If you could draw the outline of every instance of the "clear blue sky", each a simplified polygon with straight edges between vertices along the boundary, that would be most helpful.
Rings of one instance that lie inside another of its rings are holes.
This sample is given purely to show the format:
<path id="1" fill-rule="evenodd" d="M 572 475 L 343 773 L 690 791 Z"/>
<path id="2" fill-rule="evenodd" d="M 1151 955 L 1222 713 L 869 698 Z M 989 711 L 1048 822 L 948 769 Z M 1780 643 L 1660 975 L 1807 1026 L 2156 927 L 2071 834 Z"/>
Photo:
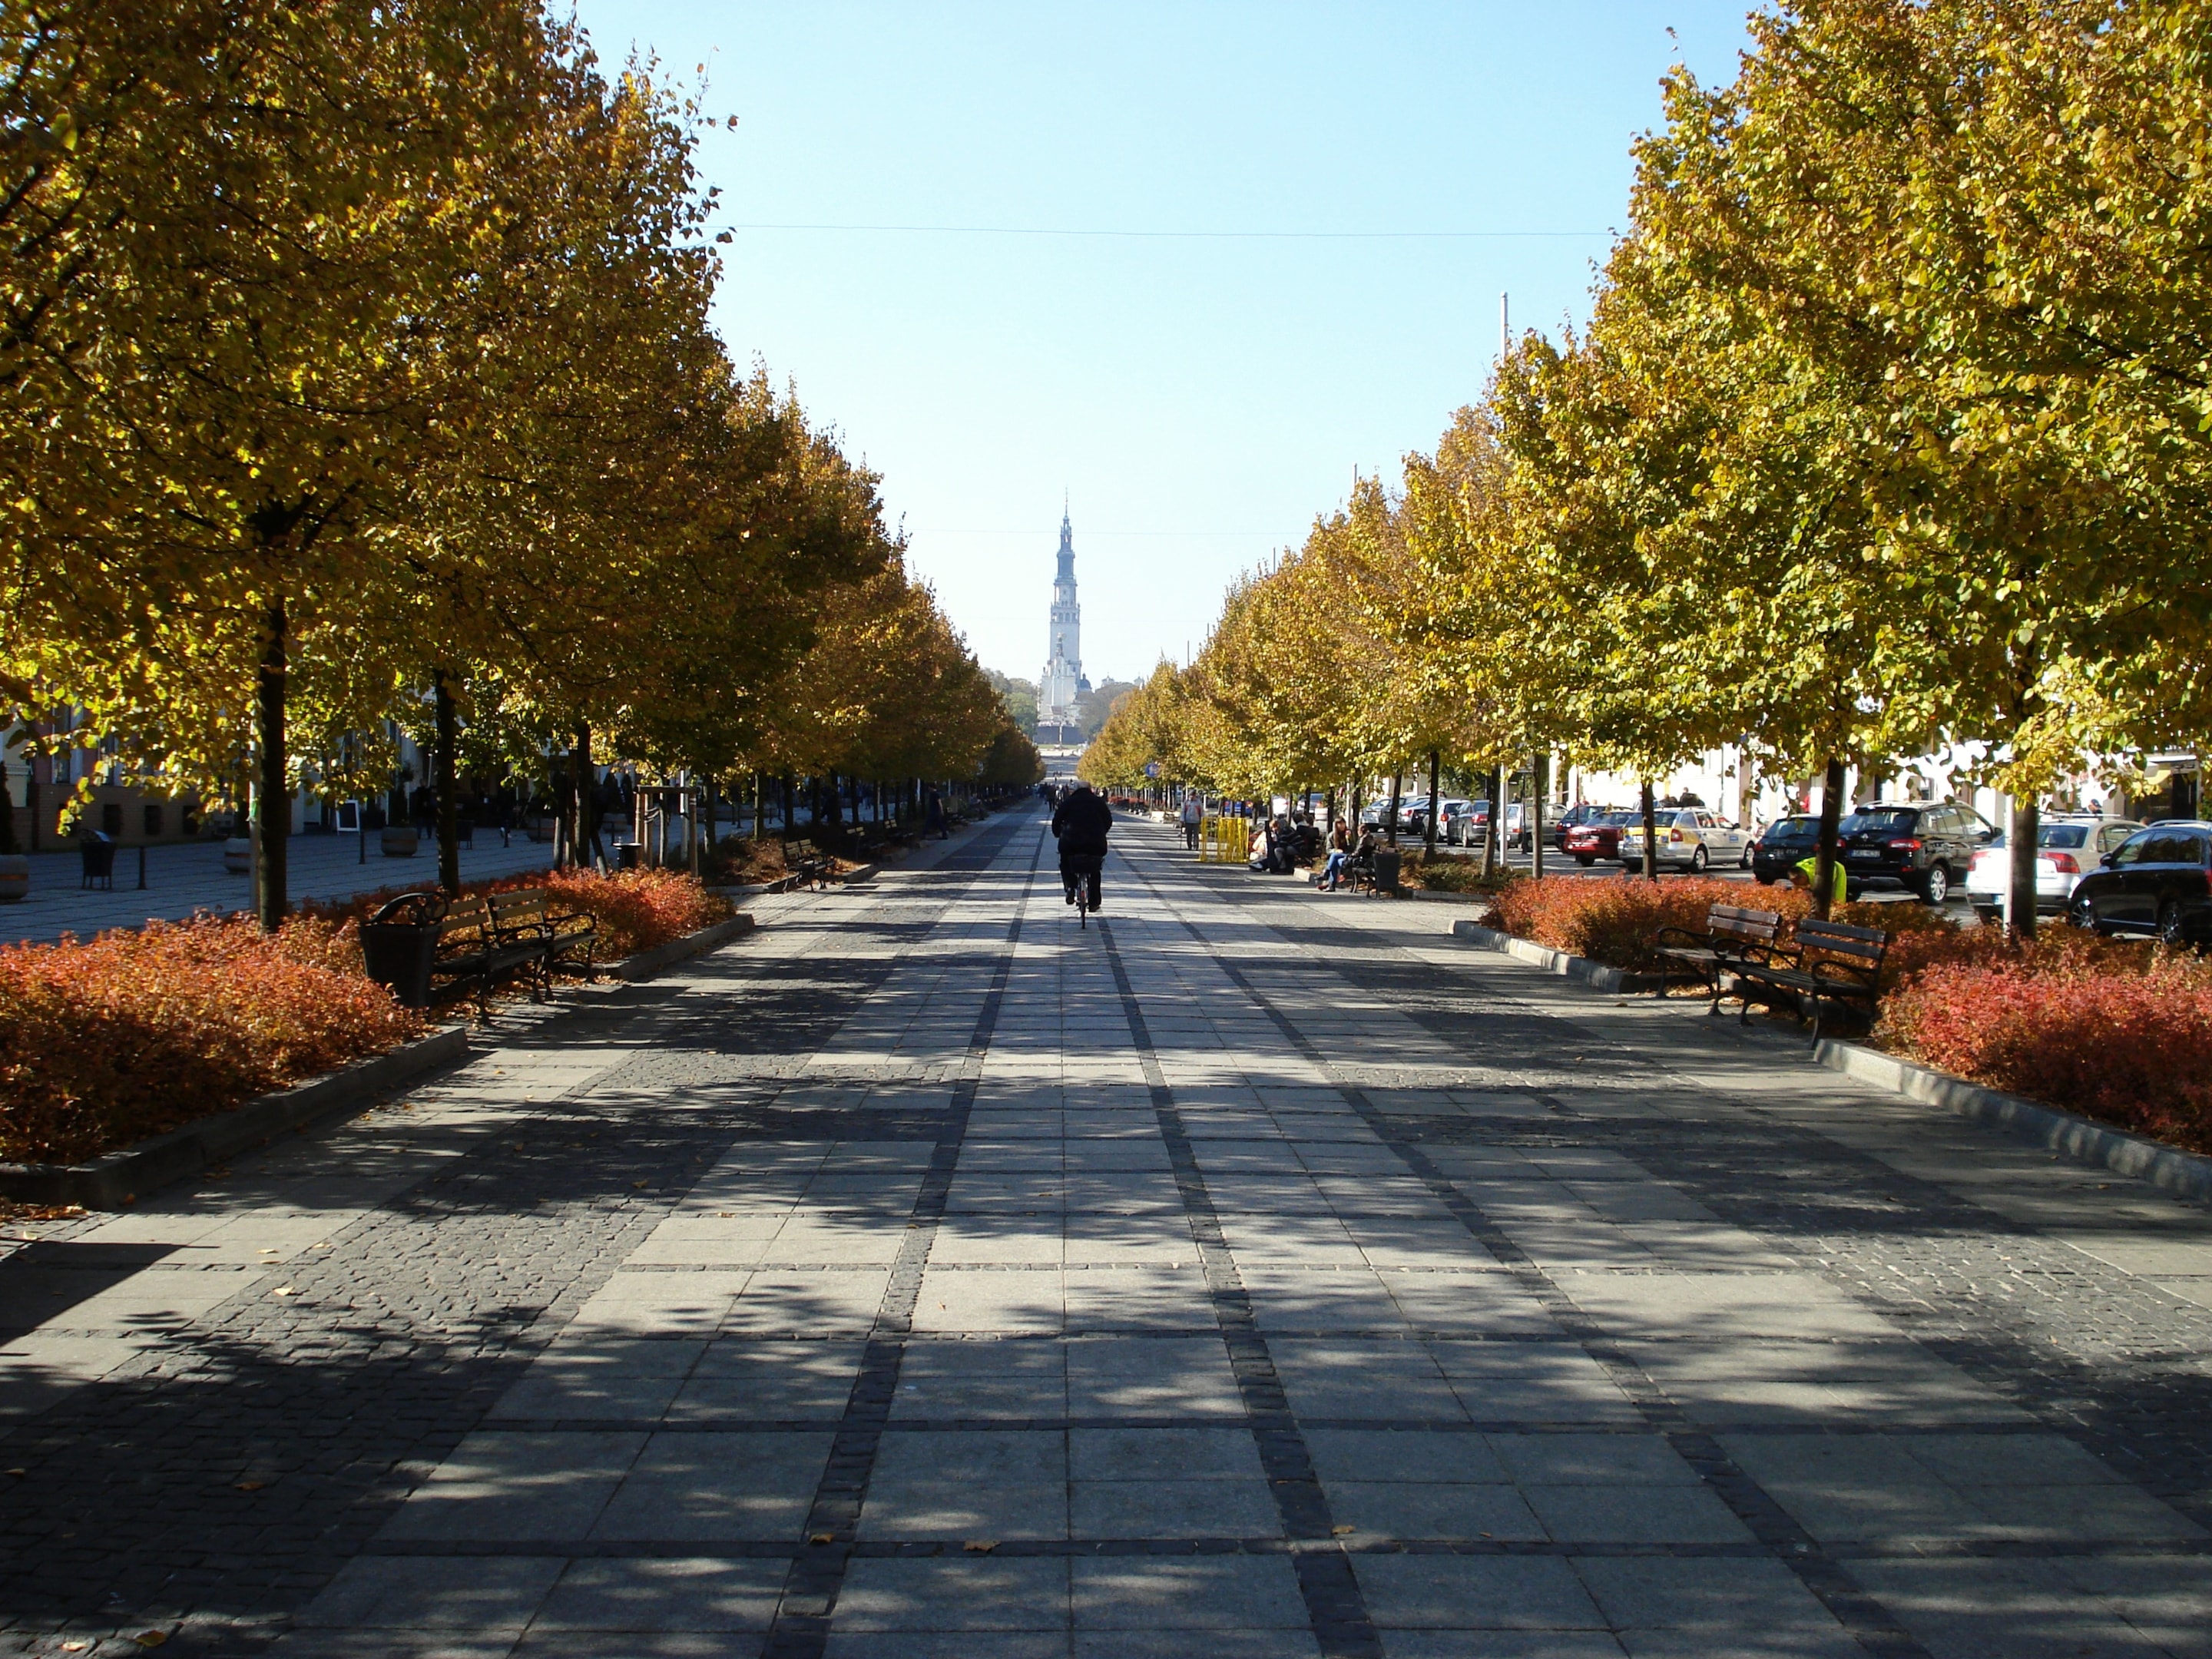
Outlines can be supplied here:
<path id="1" fill-rule="evenodd" d="M 700 158 L 727 225 L 875 229 L 740 229 L 728 253 L 716 322 L 739 361 L 758 357 L 884 475 L 888 503 L 912 537 L 912 559 L 986 665 L 1031 679 L 1042 665 L 1062 489 L 1072 502 L 1087 673 L 1130 678 L 1202 638 L 1228 580 L 1304 534 L 1364 474 L 1431 446 L 1454 409 L 1479 397 L 1498 343 L 1498 294 L 1511 291 L 1514 323 L 1552 329 L 1584 314 L 1592 269 L 1625 214 L 1631 138 L 1658 119 L 1657 79 L 1678 58 L 1708 81 L 1732 76 L 1747 0 L 1522 0 L 1522 3 L 1073 5 L 585 0 L 580 15 L 611 64 L 640 47 L 687 80 L 706 64 L 708 110 L 740 122 L 705 139 Z M 1455 239 L 1310 235 L 1344 232 L 1516 233 Z M 988 234 L 951 227 L 1028 232 L 1205 233 L 1173 235 Z"/>

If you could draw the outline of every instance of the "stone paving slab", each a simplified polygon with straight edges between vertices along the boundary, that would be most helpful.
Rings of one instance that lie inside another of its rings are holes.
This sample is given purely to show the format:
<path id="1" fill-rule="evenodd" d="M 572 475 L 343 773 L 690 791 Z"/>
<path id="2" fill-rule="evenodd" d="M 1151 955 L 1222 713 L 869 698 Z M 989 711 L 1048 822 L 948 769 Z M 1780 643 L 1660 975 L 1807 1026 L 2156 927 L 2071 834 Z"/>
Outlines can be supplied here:
<path id="1" fill-rule="evenodd" d="M 0 1650 L 94 1652 L 156 1629 L 179 1651 L 285 1655 L 1433 1656 L 2208 1655 L 2212 1634 L 2212 1214 L 1816 1070 L 1793 1045 L 1453 950 L 1425 908 L 1339 902 L 1186 860 L 1171 832 L 1126 826 L 1091 930 L 1060 904 L 1040 823 L 1010 815 L 861 890 L 763 899 L 761 933 L 587 1015 L 517 1010 L 461 1072 L 124 1214 L 51 1227 L 0 1261 Z"/>

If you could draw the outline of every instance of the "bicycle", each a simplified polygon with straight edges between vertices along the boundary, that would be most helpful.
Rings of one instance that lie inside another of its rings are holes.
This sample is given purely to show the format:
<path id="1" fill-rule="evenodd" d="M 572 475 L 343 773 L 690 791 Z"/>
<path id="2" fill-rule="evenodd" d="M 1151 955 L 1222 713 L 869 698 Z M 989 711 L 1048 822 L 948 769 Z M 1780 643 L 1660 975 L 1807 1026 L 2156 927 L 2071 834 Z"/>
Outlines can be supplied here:
<path id="1" fill-rule="evenodd" d="M 1090 895 L 1092 883 L 1103 870 L 1104 854 L 1064 854 L 1060 861 L 1065 891 L 1071 895 L 1078 912 L 1079 929 L 1087 931 L 1087 916 L 1091 911 Z"/>

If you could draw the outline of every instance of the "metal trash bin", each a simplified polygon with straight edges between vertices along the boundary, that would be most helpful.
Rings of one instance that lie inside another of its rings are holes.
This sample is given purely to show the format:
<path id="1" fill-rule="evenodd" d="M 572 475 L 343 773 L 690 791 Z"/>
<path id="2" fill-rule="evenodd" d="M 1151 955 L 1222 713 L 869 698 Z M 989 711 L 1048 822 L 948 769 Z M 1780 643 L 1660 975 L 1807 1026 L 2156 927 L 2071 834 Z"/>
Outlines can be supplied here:
<path id="1" fill-rule="evenodd" d="M 412 892 L 391 900 L 358 930 L 367 976 L 389 988 L 402 1006 L 416 1009 L 428 1006 L 431 973 L 447 902 L 440 895 Z"/>
<path id="2" fill-rule="evenodd" d="M 1400 890 L 1400 879 L 1402 865 L 1402 854 L 1398 849 L 1381 848 L 1376 851 L 1374 857 L 1374 869 L 1376 885 L 1378 892 L 1395 896 Z"/>
<path id="3" fill-rule="evenodd" d="M 627 872 L 641 868 L 641 856 L 642 849 L 640 843 L 630 842 L 617 844 L 617 868 Z"/>
<path id="4" fill-rule="evenodd" d="M 112 868 L 116 848 L 114 839 L 104 831 L 93 831 L 82 837 L 80 845 L 82 865 L 81 889 L 95 889 L 112 890 Z"/>

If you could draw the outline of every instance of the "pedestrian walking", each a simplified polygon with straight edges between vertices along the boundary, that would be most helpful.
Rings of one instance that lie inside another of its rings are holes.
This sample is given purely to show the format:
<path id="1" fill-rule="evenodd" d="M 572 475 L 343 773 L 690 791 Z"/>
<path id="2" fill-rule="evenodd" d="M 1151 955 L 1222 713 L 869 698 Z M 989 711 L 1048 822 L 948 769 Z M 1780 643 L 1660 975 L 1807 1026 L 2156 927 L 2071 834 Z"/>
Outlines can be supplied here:
<path id="1" fill-rule="evenodd" d="M 949 825 L 942 799 L 935 789 L 932 788 L 927 796 L 926 816 L 927 829 L 941 839 L 949 838 Z"/>
<path id="2" fill-rule="evenodd" d="M 1185 794 L 1181 811 L 1181 820 L 1188 849 L 1194 852 L 1199 848 L 1203 813 L 1202 805 L 1199 798 L 1192 794 Z"/>

